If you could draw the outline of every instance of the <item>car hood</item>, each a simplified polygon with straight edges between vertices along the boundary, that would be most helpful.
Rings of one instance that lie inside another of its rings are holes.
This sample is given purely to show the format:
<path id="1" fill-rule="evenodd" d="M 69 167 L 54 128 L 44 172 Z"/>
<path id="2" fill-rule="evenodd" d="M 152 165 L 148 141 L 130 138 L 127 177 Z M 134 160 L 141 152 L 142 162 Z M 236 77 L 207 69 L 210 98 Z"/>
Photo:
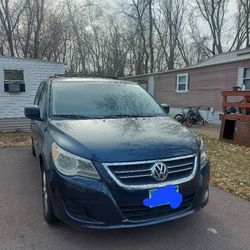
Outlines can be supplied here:
<path id="1" fill-rule="evenodd" d="M 146 118 L 132 118 L 110 119 L 76 120 L 55 120 L 50 122 L 49 130 L 52 136 L 58 145 L 72 153 L 94 160 L 102 162 L 113 162 L 130 161 L 149 160 L 180 156 L 197 153 L 199 149 L 199 143 L 196 137 L 186 128 L 168 117 L 150 117 Z"/>

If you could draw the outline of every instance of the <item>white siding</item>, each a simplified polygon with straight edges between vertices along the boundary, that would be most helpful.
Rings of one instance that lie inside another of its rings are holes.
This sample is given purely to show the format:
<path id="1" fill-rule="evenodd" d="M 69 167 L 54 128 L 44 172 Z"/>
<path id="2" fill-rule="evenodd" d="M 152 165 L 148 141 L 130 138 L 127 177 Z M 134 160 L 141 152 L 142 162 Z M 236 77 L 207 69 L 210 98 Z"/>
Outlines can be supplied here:
<path id="1" fill-rule="evenodd" d="M 65 65 L 63 64 L 35 60 L 21 59 L 4 57 L 0 57 L 0 118 L 13 118 L 24 117 L 24 107 L 33 103 L 36 92 L 38 87 L 41 82 L 47 79 L 55 74 L 65 74 Z M 20 69 L 24 70 L 25 92 L 17 93 L 12 93 L 4 92 L 4 69 Z"/>
<path id="2" fill-rule="evenodd" d="M 0 132 L 6 132 L 21 131 L 25 131 L 29 132 L 31 129 L 31 122 L 29 119 L 25 118 L 0 118 Z"/>

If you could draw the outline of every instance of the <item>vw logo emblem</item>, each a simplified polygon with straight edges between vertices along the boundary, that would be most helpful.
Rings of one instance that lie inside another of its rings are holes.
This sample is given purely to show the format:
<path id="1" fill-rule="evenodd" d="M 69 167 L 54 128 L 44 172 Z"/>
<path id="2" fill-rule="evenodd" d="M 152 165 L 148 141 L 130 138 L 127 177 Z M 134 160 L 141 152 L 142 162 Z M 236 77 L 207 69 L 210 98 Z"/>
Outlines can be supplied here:
<path id="1" fill-rule="evenodd" d="M 167 166 L 163 163 L 162 162 L 158 162 L 156 163 L 152 166 L 151 171 L 153 178 L 158 181 L 163 181 L 167 179 L 168 175 L 168 170 Z"/>

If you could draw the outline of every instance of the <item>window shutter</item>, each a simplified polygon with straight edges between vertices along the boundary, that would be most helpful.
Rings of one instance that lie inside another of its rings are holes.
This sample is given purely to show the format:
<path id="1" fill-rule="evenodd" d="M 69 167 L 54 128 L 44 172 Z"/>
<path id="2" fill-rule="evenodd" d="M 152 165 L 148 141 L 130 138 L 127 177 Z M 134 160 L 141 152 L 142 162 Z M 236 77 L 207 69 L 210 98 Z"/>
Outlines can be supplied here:
<path id="1" fill-rule="evenodd" d="M 244 68 L 243 67 L 239 67 L 238 70 L 237 82 L 237 86 L 238 86 L 242 87 L 243 83 L 244 73 Z"/>

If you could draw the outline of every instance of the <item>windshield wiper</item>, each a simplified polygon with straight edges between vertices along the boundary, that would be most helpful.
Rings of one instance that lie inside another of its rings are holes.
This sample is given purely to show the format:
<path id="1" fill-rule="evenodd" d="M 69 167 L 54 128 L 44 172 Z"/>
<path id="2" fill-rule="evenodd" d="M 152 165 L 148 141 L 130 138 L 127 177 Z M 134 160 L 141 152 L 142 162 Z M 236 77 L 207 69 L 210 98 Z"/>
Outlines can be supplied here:
<path id="1" fill-rule="evenodd" d="M 62 118 L 75 119 L 94 119 L 94 117 L 87 116 L 83 115 L 71 114 L 57 114 L 52 116 Z"/>

